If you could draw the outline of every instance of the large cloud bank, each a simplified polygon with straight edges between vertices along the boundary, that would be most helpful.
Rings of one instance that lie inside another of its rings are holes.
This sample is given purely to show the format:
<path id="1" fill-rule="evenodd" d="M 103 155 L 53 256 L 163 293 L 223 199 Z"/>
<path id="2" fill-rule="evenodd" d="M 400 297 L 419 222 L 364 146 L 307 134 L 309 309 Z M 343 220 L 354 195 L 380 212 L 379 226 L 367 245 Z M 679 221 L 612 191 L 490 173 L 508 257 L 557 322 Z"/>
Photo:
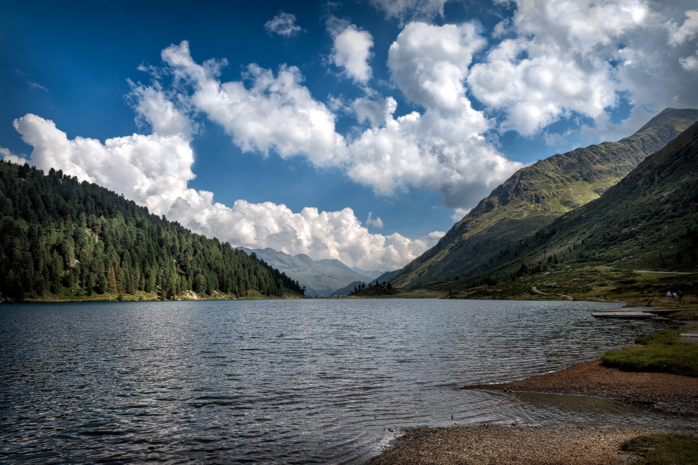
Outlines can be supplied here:
<path id="1" fill-rule="evenodd" d="M 221 125 L 243 151 L 267 153 L 273 150 L 282 157 L 303 156 L 317 167 L 332 166 L 343 168 L 351 180 L 372 187 L 377 194 L 392 195 L 411 186 L 436 190 L 443 193 L 446 205 L 452 207 L 471 206 L 523 165 L 507 160 L 482 136 L 489 128 L 489 123 L 482 112 L 474 110 L 465 96 L 464 81 L 473 53 L 485 44 L 472 24 L 438 27 L 420 23 L 410 23 L 391 46 L 388 64 L 395 81 L 408 98 L 424 106 L 424 112 L 415 112 L 395 118 L 396 103 L 392 97 L 370 97 L 355 106 L 368 112 L 365 116 L 375 124 L 350 141 L 335 131 L 336 116 L 325 104 L 313 98 L 297 67 L 282 66 L 277 73 L 250 64 L 245 75 L 250 84 L 239 81 L 222 82 L 219 78 L 221 62 L 210 60 L 199 65 L 192 57 L 188 42 L 170 46 L 162 52 L 163 61 L 178 83 L 177 101 L 185 101 L 211 121 Z M 347 73 L 361 81 L 371 74 L 359 67 L 346 64 Z M 349 25 L 337 38 L 347 31 L 357 31 Z M 184 95 L 181 89 L 192 89 Z"/>

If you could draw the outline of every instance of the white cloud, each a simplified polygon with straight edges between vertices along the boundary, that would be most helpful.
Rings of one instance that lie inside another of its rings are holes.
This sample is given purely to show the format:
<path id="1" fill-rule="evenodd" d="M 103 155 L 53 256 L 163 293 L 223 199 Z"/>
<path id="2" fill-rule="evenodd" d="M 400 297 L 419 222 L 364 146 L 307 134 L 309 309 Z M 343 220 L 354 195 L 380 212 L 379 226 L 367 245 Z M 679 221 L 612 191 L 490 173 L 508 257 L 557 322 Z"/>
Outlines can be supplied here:
<path id="1" fill-rule="evenodd" d="M 679 59 L 679 61 L 681 65 L 685 70 L 690 71 L 697 70 L 698 68 L 698 55 L 698 51 L 697 54 L 693 56 L 683 57 Z"/>
<path id="2" fill-rule="evenodd" d="M 372 187 L 378 194 L 391 195 L 410 186 L 442 191 L 447 206 L 472 205 L 522 165 L 503 158 L 483 136 L 490 126 L 483 113 L 474 110 L 465 96 L 462 82 L 473 52 L 484 43 L 473 25 L 435 27 L 421 24 L 406 27 L 391 49 L 391 70 L 396 81 L 409 96 L 427 107 L 426 111 L 393 118 L 396 104 L 394 99 L 377 95 L 368 88 L 366 97 L 355 100 L 352 106 L 360 121 L 369 120 L 373 126 L 349 141 L 335 131 L 335 116 L 323 103 L 316 101 L 302 84 L 303 78 L 298 68 L 282 66 L 277 75 L 256 65 L 250 65 L 246 74 L 250 87 L 239 81 L 223 82 L 219 81 L 220 67 L 225 63 L 209 60 L 200 65 L 192 59 L 187 42 L 168 47 L 161 55 L 179 84 L 178 89 L 192 89 L 191 94 L 179 93 L 176 97 L 221 126 L 232 136 L 234 143 L 246 151 L 255 151 L 265 154 L 274 149 L 281 157 L 305 156 L 317 167 L 334 166 L 342 168 L 352 180 Z M 442 77 L 423 67 L 435 67 L 447 73 Z M 426 84 L 420 87 L 418 80 L 423 78 Z"/>
<path id="3" fill-rule="evenodd" d="M 462 219 L 468 214 L 471 209 L 469 208 L 454 208 L 452 215 L 450 216 L 453 221 L 456 222 L 460 221 Z"/>
<path id="4" fill-rule="evenodd" d="M 372 212 L 369 212 L 366 222 L 367 226 L 373 226 L 377 228 L 382 229 L 384 226 L 382 221 L 380 217 L 372 218 Z"/>
<path id="5" fill-rule="evenodd" d="M 686 12 L 686 18 L 683 24 L 679 26 L 673 21 L 668 21 L 666 25 L 669 32 L 669 44 L 674 46 L 679 45 L 695 37 L 698 33 L 698 10 L 690 10 Z"/>
<path id="6" fill-rule="evenodd" d="M 395 269 L 401 267 L 418 256 L 435 243 L 432 237 L 413 240 L 396 233 L 388 236 L 370 233 L 349 208 L 333 212 L 321 212 L 314 208 L 305 208 L 297 214 L 285 206 L 269 202 L 254 204 L 239 199 L 231 208 L 213 201 L 213 193 L 188 188 L 187 183 L 195 177 L 191 169 L 194 159 L 189 142 L 180 134 L 170 135 L 152 134 L 110 138 L 103 143 L 94 139 L 78 137 L 72 140 L 51 121 L 28 113 L 14 122 L 15 129 L 21 134 L 22 140 L 33 147 L 29 162 L 46 171 L 53 167 L 82 180 L 93 182 L 123 194 L 158 215 L 164 214 L 199 233 L 238 245 L 254 248 L 270 247 L 292 254 L 305 253 L 316 259 L 336 258 L 350 266 L 357 266 L 369 269 Z M 17 159 L 6 149 L 0 149 L 0 154 L 13 162 Z M 151 114 L 163 114 L 159 111 Z"/>
<path id="7" fill-rule="evenodd" d="M 372 127 L 377 128 L 385 125 L 387 121 L 391 118 L 397 107 L 397 103 L 393 97 L 383 97 L 372 93 L 356 99 L 351 104 L 351 108 L 355 113 L 359 123 L 369 122 Z"/>
<path id="8" fill-rule="evenodd" d="M 187 41 L 183 41 L 180 45 L 172 45 L 162 52 L 163 59 L 172 69 L 178 78 L 194 86 L 194 93 L 188 97 L 195 108 L 205 113 L 209 119 L 223 126 L 242 150 L 248 152 L 257 151 L 267 155 L 272 149 L 285 158 L 297 155 L 306 155 L 314 165 L 323 166 L 340 163 L 345 145 L 344 138 L 335 132 L 335 116 L 324 104 L 313 99 L 308 89 L 302 85 L 303 77 L 296 67 L 282 66 L 277 75 L 254 64 L 248 66 L 246 76 L 251 82 L 251 87 L 247 89 L 242 81 L 222 83 L 217 79 L 221 63 L 210 60 L 199 66 L 192 58 Z"/>
<path id="9" fill-rule="evenodd" d="M 143 85 L 131 83 L 131 96 L 135 102 L 134 108 L 138 116 L 137 121 L 144 120 L 147 124 L 151 126 L 153 131 L 162 135 L 180 135 L 186 139 L 190 139 L 192 132 L 191 124 L 189 118 L 175 106 L 173 102 L 165 95 L 159 85 L 152 87 L 147 87 Z"/>
<path id="10" fill-rule="evenodd" d="M 9 162 L 20 165 L 28 164 L 28 160 L 24 157 L 13 154 L 9 149 L 0 146 L 0 156 L 2 156 L 4 161 Z"/>
<path id="11" fill-rule="evenodd" d="M 466 23 L 455 25 L 434 26 L 419 22 L 407 24 L 390 48 L 388 62 L 392 78 L 407 98 L 429 109 L 451 111 L 460 111 L 464 105 L 465 94 L 464 81 L 474 53 L 486 46 L 486 41 L 479 33 L 476 24 Z"/>
<path id="12" fill-rule="evenodd" d="M 383 12 L 387 18 L 396 18 L 403 22 L 406 19 L 431 19 L 437 16 L 444 17 L 444 5 L 450 0 L 369 0 L 369 3 L 378 10 Z"/>
<path id="13" fill-rule="evenodd" d="M 355 25 L 348 25 L 344 30 L 337 34 L 334 38 L 332 53 L 329 58 L 336 66 L 342 68 L 348 77 L 352 78 L 355 82 L 364 84 L 370 80 L 372 73 L 371 67 L 368 62 L 372 55 L 370 51 L 374 44 L 373 38 L 369 32 L 363 30 L 359 30 Z"/>
<path id="14" fill-rule="evenodd" d="M 681 107 L 698 105 L 698 88 L 690 75 L 685 72 L 692 64 L 691 58 L 680 59 L 696 50 L 696 45 L 690 42 L 696 35 L 696 15 L 673 2 L 653 3 L 642 0 L 517 0 L 513 19 L 497 30 L 509 37 L 488 51 L 485 59 L 472 67 L 468 80 L 474 96 L 491 110 L 502 110 L 507 116 L 500 129 L 513 129 L 525 135 L 533 135 L 559 119 L 580 115 L 594 119 L 598 128 L 608 121 L 609 109 L 617 105 L 619 95 L 624 95 L 633 107 L 643 107 L 656 112 L 668 106 Z M 687 18 L 680 27 L 673 18 L 679 15 Z M 674 48 L 667 48 L 667 31 Z"/>
<path id="15" fill-rule="evenodd" d="M 437 241 L 447 234 L 443 231 L 434 231 L 430 233 L 429 232 L 428 238 L 432 240 Z"/>
<path id="16" fill-rule="evenodd" d="M 408 185 L 422 187 L 442 192 L 446 206 L 457 207 L 472 205 L 521 166 L 504 158 L 483 136 L 490 128 L 490 124 L 482 112 L 474 110 L 465 94 L 464 82 L 474 53 L 485 45 L 485 40 L 478 34 L 478 27 L 473 24 L 434 26 L 423 23 L 409 23 L 390 47 L 388 63 L 392 78 L 406 97 L 424 107 L 424 113 L 414 112 L 393 119 L 394 105 L 388 107 L 384 125 L 366 130 L 349 147 L 352 163 L 347 172 L 352 179 L 373 186 L 378 193 L 390 194 Z"/>
<path id="17" fill-rule="evenodd" d="M 296 24 L 296 16 L 292 14 L 283 12 L 279 12 L 273 19 L 266 22 L 264 26 L 267 31 L 271 34 L 274 33 L 288 38 L 297 34 L 302 31 L 301 27 Z"/>
<path id="18" fill-rule="evenodd" d="M 379 194 L 389 195 L 409 185 L 440 191 L 444 196 L 444 203 L 451 207 L 474 204 L 522 165 L 505 159 L 472 128 L 479 126 L 481 115 L 467 107 L 463 112 L 451 118 L 442 118 L 438 112 L 427 111 L 423 116 L 416 112 L 396 118 L 390 117 L 384 127 L 367 129 L 350 146 L 352 164 L 346 168 L 350 179 L 373 187 Z"/>

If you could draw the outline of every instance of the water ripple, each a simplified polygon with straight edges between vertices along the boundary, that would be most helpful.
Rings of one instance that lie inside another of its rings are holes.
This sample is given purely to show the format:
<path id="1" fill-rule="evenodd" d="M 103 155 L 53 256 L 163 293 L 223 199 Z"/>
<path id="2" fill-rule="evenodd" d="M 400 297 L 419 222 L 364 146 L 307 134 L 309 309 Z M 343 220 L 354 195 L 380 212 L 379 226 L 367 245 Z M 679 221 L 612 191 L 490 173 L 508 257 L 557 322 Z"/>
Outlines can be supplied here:
<path id="1" fill-rule="evenodd" d="M 616 426 L 694 427 L 692 422 L 605 400 L 563 396 L 457 391 L 463 384 L 511 381 L 564 368 L 574 362 L 595 358 L 606 350 L 628 344 L 636 336 L 662 327 L 658 322 L 597 321 L 590 317 L 591 310 L 608 309 L 613 305 L 572 302 L 495 302 L 407 300 L 353 301 L 304 301 L 1 305 L 0 316 L 0 461 L 22 463 L 163 462 L 282 463 L 350 463 L 366 461 L 405 426 L 498 423 Z"/>

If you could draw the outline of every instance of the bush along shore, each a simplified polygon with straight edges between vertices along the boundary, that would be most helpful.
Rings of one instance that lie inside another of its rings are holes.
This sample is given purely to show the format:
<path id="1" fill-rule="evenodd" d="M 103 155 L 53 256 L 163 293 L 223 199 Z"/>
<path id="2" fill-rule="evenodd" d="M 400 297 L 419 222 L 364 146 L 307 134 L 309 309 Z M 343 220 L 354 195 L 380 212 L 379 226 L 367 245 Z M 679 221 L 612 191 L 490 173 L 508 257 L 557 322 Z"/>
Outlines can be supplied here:
<path id="1" fill-rule="evenodd" d="M 379 456 L 372 460 L 371 464 L 505 464 L 509 463 L 526 464 L 698 464 L 698 431 L 663 431 L 581 428 L 485 425 L 481 426 L 440 428 L 415 428 L 406 430 L 405 434 Z M 659 332 L 636 338 L 636 345 L 604 354 L 600 360 L 578 364 L 561 371 L 504 384 L 467 386 L 462 389 L 516 392 L 533 392 L 592 396 L 639 404 L 652 409 L 678 415 L 698 416 L 698 344 L 680 335 L 698 330 L 695 310 L 669 315 L 675 321 L 685 321 L 692 327 Z"/>

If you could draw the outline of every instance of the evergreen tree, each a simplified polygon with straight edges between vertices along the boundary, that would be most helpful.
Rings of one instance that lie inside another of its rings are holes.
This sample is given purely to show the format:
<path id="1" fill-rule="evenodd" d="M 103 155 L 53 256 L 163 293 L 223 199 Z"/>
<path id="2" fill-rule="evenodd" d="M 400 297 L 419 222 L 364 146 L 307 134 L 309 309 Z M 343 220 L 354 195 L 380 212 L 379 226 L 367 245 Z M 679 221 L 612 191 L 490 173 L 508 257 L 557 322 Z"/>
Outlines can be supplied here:
<path id="1" fill-rule="evenodd" d="M 254 290 L 265 295 L 282 295 L 286 289 L 300 294 L 304 291 L 297 282 L 260 260 L 217 240 L 192 233 L 181 226 L 156 215 L 117 194 L 53 170 L 46 176 L 42 171 L 28 165 L 21 166 L 0 161 L 0 289 L 3 297 L 12 299 L 70 292 L 73 296 L 109 293 L 133 294 L 137 292 L 158 293 L 165 298 L 172 298 L 188 290 L 208 295 L 219 292 L 243 297 Z"/>

